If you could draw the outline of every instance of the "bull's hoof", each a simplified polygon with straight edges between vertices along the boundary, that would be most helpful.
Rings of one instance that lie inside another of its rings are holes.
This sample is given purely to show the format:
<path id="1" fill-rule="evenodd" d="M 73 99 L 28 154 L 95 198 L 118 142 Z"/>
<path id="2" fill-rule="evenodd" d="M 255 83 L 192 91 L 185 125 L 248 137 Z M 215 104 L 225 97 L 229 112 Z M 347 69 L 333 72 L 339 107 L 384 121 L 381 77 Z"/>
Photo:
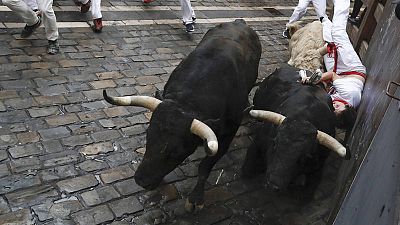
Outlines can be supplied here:
<path id="1" fill-rule="evenodd" d="M 204 204 L 194 204 L 189 201 L 189 199 L 186 199 L 185 208 L 186 211 L 190 213 L 198 212 L 199 211 L 203 209 L 204 208 Z"/>

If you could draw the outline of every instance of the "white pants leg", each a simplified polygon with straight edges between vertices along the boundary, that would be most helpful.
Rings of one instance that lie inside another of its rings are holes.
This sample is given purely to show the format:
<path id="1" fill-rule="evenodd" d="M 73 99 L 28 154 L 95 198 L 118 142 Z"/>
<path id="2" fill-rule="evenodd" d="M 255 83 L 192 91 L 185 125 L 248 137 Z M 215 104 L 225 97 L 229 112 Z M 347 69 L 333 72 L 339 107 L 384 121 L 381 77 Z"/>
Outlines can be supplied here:
<path id="1" fill-rule="evenodd" d="M 311 0 L 299 0 L 299 2 L 297 6 L 295 8 L 286 26 L 297 21 L 303 17 L 306 14 L 308 5 L 310 4 Z"/>
<path id="2" fill-rule="evenodd" d="M 38 4 L 36 0 L 23 0 L 28 6 L 29 7 L 33 10 L 38 10 Z"/>
<path id="3" fill-rule="evenodd" d="M 346 31 L 347 21 L 347 19 L 349 14 L 350 0 L 333 0 L 334 8 L 334 14 L 332 20 L 333 26 L 332 31 L 341 29 Z"/>
<path id="4" fill-rule="evenodd" d="M 333 21 L 331 22 L 327 19 L 326 24 L 331 26 L 331 37 L 333 41 L 337 47 L 338 54 L 337 65 L 337 73 L 345 72 L 350 71 L 356 71 L 366 73 L 366 69 L 354 49 L 352 44 L 346 31 L 347 20 L 349 12 L 350 0 L 334 0 L 334 12 Z M 329 70 L 327 63 L 325 63 L 328 70 Z M 333 65 L 329 65 L 329 67 L 333 67 Z M 323 22 L 324 29 L 326 29 Z M 330 61 L 328 58 L 328 64 Z M 325 55 L 324 59 L 327 57 Z"/>
<path id="5" fill-rule="evenodd" d="M 95 19 L 102 18 L 101 9 L 101 0 L 92 0 L 91 3 L 91 8 L 92 18 Z"/>
<path id="6" fill-rule="evenodd" d="M 312 2 L 314 9 L 315 10 L 319 20 L 320 17 L 327 17 L 326 12 L 326 0 L 312 0 Z"/>
<path id="7" fill-rule="evenodd" d="M 333 42 L 332 35 L 332 28 L 333 24 L 332 23 L 327 16 L 322 20 L 323 30 L 323 39 L 327 42 Z"/>
<path id="8" fill-rule="evenodd" d="M 328 18 L 329 17 L 324 17 L 323 22 L 322 20 L 323 30 L 323 38 L 325 41 L 330 43 L 333 42 L 332 33 L 332 28 L 333 24 L 332 23 Z M 334 67 L 334 62 L 335 64 L 334 57 L 332 56 L 327 55 L 329 54 L 325 54 L 323 58 L 324 58 L 324 63 L 327 70 L 328 71 L 333 71 Z"/>
<path id="9" fill-rule="evenodd" d="M 57 40 L 59 35 L 58 30 L 55 13 L 54 12 L 53 7 L 52 9 L 53 0 L 39 0 L 38 2 L 39 6 L 39 10 L 42 11 L 43 15 L 43 21 L 45 28 L 46 36 L 47 40 L 51 40 L 52 41 Z"/>
<path id="10" fill-rule="evenodd" d="M 182 18 L 183 22 L 185 25 L 188 24 L 193 23 L 193 18 L 195 18 L 196 17 L 193 9 L 191 5 L 190 0 L 180 0 L 181 7 L 182 13 Z"/>
<path id="11" fill-rule="evenodd" d="M 29 26 L 31 26 L 37 23 L 38 22 L 38 18 L 36 14 L 24 1 L 20 0 L 2 0 L 3 4 L 9 8 L 11 10 L 17 14 L 22 17 L 23 21 Z"/>

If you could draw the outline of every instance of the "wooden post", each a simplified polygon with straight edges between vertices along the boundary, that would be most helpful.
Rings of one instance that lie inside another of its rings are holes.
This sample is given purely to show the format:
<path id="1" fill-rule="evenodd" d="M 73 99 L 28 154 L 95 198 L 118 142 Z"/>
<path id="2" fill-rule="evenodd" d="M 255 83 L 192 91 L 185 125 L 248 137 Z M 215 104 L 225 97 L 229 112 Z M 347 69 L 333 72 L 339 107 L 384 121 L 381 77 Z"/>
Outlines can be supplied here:
<path id="1" fill-rule="evenodd" d="M 386 1 L 387 0 L 363 0 L 363 3 L 366 8 L 364 10 L 360 26 L 358 27 L 349 23 L 347 29 L 350 39 L 352 42 L 355 49 L 359 54 L 361 59 L 363 59 L 368 48 L 369 42 L 375 30 L 376 26 L 379 21 L 383 11 Z"/>

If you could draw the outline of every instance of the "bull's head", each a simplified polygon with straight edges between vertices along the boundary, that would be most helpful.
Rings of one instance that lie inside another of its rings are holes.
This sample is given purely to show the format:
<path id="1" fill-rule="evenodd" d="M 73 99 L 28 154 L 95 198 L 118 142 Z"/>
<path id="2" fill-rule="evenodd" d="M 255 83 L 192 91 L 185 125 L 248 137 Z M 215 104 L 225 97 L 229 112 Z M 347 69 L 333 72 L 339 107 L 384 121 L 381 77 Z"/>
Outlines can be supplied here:
<path id="1" fill-rule="evenodd" d="M 314 125 L 307 121 L 301 120 L 286 119 L 284 116 L 273 112 L 257 110 L 253 110 L 249 112 L 253 117 L 274 123 L 278 125 L 276 137 L 274 141 L 274 146 L 270 155 L 274 156 L 268 159 L 267 172 L 267 181 L 270 186 L 276 189 L 282 189 L 288 186 L 290 182 L 297 174 L 297 172 L 302 170 L 307 169 L 303 162 L 307 162 L 309 158 L 318 158 L 320 155 L 315 151 L 318 146 L 318 143 L 336 152 L 343 157 L 346 155 L 346 150 L 337 140 L 325 133 L 317 130 Z M 320 161 L 316 160 L 314 165 L 311 166 L 318 169 Z"/>
<path id="2" fill-rule="evenodd" d="M 167 100 L 163 102 L 155 98 L 146 96 L 110 97 L 104 90 L 103 95 L 106 101 L 114 105 L 135 106 L 141 106 L 150 109 L 153 113 L 147 133 L 146 151 L 143 160 L 139 166 L 134 176 L 137 184 L 147 189 L 153 189 L 157 187 L 165 176 L 173 170 L 191 154 L 194 152 L 198 143 L 197 136 L 205 140 L 207 144 L 205 147 L 208 155 L 215 155 L 218 149 L 218 144 L 217 139 L 213 131 L 205 124 L 184 111 L 176 104 L 172 101 Z"/>
<path id="3" fill-rule="evenodd" d="M 310 163 L 305 163 L 316 157 L 318 144 L 316 138 L 317 134 L 317 130 L 310 122 L 303 120 L 295 120 L 288 118 L 283 121 L 281 125 L 277 127 L 276 135 L 274 139 L 273 146 L 268 155 L 267 170 L 266 177 L 267 175 L 267 184 L 271 187 L 278 190 L 286 188 L 292 180 L 294 180 L 298 175 L 311 170 L 318 169 L 320 165 L 316 164 L 310 165 Z M 315 163 L 319 162 L 315 159 Z M 314 168 L 310 168 L 311 165 Z"/>

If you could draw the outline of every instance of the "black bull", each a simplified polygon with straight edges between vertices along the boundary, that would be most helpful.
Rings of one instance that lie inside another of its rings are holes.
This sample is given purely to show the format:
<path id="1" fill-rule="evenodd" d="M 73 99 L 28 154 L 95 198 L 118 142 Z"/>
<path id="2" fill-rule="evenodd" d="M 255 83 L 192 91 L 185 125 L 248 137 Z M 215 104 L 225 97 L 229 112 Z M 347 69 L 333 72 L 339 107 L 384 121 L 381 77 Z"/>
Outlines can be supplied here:
<path id="1" fill-rule="evenodd" d="M 317 130 L 322 131 L 332 136 L 335 134 L 335 117 L 331 99 L 324 89 L 318 86 L 301 84 L 298 69 L 284 64 L 282 68 L 275 70 L 272 74 L 262 81 L 255 94 L 254 101 L 254 110 L 264 110 L 276 112 L 287 117 L 280 126 L 267 122 L 260 123 L 256 128 L 254 140 L 247 153 L 244 165 L 242 169 L 245 176 L 253 176 L 266 170 L 267 182 L 271 187 L 278 189 L 286 188 L 295 178 L 301 175 L 306 175 L 306 178 L 314 178 L 308 180 L 318 180 L 322 166 L 329 152 L 324 146 L 318 144 L 317 138 Z"/>
<path id="2" fill-rule="evenodd" d="M 215 164 L 226 152 L 242 120 L 243 112 L 248 105 L 248 95 L 258 75 L 258 66 L 261 54 L 261 45 L 257 34 L 241 19 L 234 22 L 221 24 L 209 30 L 195 49 L 176 68 L 172 73 L 164 88 L 161 101 L 154 100 L 155 104 L 150 107 L 154 110 L 147 130 L 145 155 L 134 176 L 136 183 L 147 189 L 152 189 L 157 187 L 165 176 L 172 171 L 194 152 L 197 147 L 203 143 L 202 139 L 191 132 L 192 121 L 197 120 L 202 122 L 212 129 L 218 141 L 218 150 L 216 154 L 206 156 L 198 166 L 198 182 L 190 195 L 186 206 L 188 210 L 193 210 L 195 206 L 201 207 L 203 203 L 204 191 L 204 186 L 212 168 Z M 104 93 L 105 99 L 112 104 L 123 105 L 132 105 L 132 99 L 126 100 L 121 97 L 111 98 Z"/>

